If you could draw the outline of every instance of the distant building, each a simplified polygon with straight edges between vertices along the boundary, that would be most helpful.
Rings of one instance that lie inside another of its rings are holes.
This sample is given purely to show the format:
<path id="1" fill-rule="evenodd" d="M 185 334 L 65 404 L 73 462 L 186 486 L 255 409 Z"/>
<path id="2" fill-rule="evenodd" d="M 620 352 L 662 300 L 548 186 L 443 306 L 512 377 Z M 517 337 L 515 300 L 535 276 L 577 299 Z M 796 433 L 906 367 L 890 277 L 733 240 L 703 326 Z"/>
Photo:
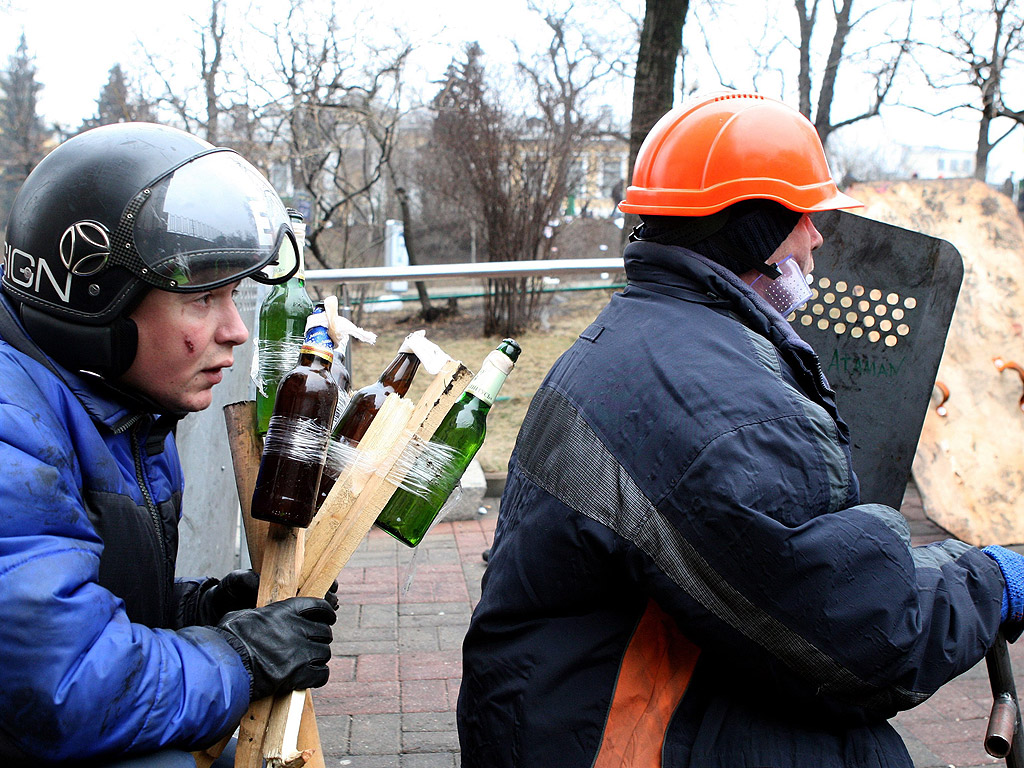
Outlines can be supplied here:
<path id="1" fill-rule="evenodd" d="M 601 218 L 610 218 L 616 216 L 618 203 L 624 193 L 628 171 L 629 149 L 626 140 L 610 137 L 605 137 L 587 142 L 573 166 L 570 178 L 570 188 L 564 212 L 567 216 L 581 216 Z"/>
<path id="2" fill-rule="evenodd" d="M 908 175 L 915 178 L 930 179 L 955 178 L 972 178 L 975 170 L 975 152 L 971 149 L 953 149 L 931 146 L 904 146 L 902 166 Z"/>

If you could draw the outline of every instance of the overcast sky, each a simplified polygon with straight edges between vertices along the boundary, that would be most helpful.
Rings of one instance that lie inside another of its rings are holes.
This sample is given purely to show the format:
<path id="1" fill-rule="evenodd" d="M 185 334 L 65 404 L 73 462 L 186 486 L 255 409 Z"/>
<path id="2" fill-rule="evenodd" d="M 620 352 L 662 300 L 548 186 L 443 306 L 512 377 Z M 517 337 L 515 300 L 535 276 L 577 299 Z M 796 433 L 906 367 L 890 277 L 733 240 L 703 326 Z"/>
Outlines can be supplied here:
<path id="1" fill-rule="evenodd" d="M 176 0 L 172 3 L 158 3 L 147 0 L 8 0 L 10 8 L 0 14 L 0 62 L 13 53 L 23 30 L 37 69 L 37 80 L 45 85 L 40 97 L 40 111 L 51 121 L 77 126 L 83 118 L 95 113 L 96 100 L 115 62 L 136 78 L 146 62 L 141 49 L 164 56 L 177 49 L 189 67 L 197 58 L 199 35 L 195 19 L 205 26 L 210 14 L 210 0 Z M 545 39 L 543 23 L 527 9 L 526 0 L 504 0 L 500 3 L 482 3 L 477 0 L 445 0 L 444 4 L 423 0 L 383 0 L 379 2 L 337 2 L 342 21 L 348 21 L 347 8 L 363 5 L 373 8 L 372 15 L 361 16 L 357 25 L 371 26 L 384 34 L 391 28 L 402 27 L 416 44 L 416 65 L 429 68 L 433 78 L 440 77 L 452 56 L 460 53 L 462 41 L 480 40 L 489 54 L 512 56 L 507 31 L 512 30 L 528 39 Z M 287 0 L 227 0 L 230 44 L 238 45 L 238 24 L 252 21 L 267 30 L 278 13 L 283 18 L 288 5 Z M 247 55 L 253 43 L 260 44 L 259 35 L 246 36 Z"/>
<path id="2" fill-rule="evenodd" d="M 37 79 L 45 86 L 40 96 L 40 109 L 46 119 L 73 128 L 95 112 L 96 100 L 112 66 L 119 62 L 131 76 L 137 79 L 147 66 L 141 48 L 166 57 L 176 50 L 188 69 L 197 58 L 198 31 L 194 19 L 207 20 L 211 0 L 176 0 L 172 4 L 132 0 L 8 0 L 8 10 L 0 10 L 0 58 L 12 54 L 23 29 L 37 68 Z M 420 85 L 426 98 L 433 92 L 429 81 L 437 79 L 465 41 L 479 40 L 490 58 L 513 58 L 509 36 L 513 34 L 528 48 L 546 42 L 548 35 L 541 20 L 527 8 L 527 0 L 503 0 L 499 3 L 482 3 L 477 0 L 377 0 L 373 2 L 338 2 L 339 10 L 364 5 L 374 7 L 372 25 L 366 16 L 352 17 L 354 26 L 382 31 L 400 26 L 416 44 L 416 68 L 407 81 Z M 925 119 L 908 110 L 883 109 L 883 117 L 862 125 L 848 141 L 858 136 L 871 143 L 921 144 L 973 150 L 977 128 L 973 119 Z M 758 13 L 769 19 L 793 13 L 791 0 L 765 0 L 755 10 L 745 2 L 735 4 L 732 17 L 713 19 L 705 32 L 713 39 L 719 31 L 729 36 L 731 51 L 757 45 L 764 32 Z M 267 29 L 276 14 L 283 15 L 287 0 L 227 0 L 230 35 L 237 46 L 237 25 L 252 22 Z M 621 43 L 634 40 L 635 30 L 613 0 L 575 0 L 577 10 L 591 2 L 608 11 L 588 15 L 591 23 L 613 25 L 604 32 Z M 699 87 L 715 86 L 718 74 L 729 77 L 740 87 L 751 87 L 749 72 L 757 63 L 734 56 L 697 74 Z M 1019 178 L 1024 170 L 1024 131 L 994 154 L 990 181 L 1003 179 L 1011 171 Z M 686 27 L 693 62 L 704 56 L 702 31 L 693 10 L 712 6 L 692 4 Z M 629 91 L 610 93 L 608 99 L 628 115 Z M 918 0 L 916 14 L 925 15 L 930 6 L 940 7 L 942 0 Z M 642 4 L 639 0 L 621 0 L 621 5 L 638 15 Z M 260 40 L 251 34 L 245 37 L 245 54 L 250 54 Z M 795 56 L 790 49 L 774 56 Z M 856 99 L 859 95 L 848 93 L 840 96 Z"/>

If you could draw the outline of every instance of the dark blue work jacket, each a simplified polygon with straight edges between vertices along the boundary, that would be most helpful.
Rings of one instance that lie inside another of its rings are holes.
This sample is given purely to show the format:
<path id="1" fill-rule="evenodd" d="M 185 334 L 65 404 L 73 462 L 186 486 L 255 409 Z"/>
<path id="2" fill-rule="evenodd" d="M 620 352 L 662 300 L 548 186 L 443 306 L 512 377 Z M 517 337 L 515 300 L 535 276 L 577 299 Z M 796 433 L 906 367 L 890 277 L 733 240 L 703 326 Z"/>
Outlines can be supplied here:
<path id="1" fill-rule="evenodd" d="M 996 638 L 1004 581 L 994 561 L 973 547 L 950 541 L 912 549 L 904 517 L 890 507 L 861 503 L 850 459 L 849 435 L 815 355 L 781 317 L 728 272 L 680 247 L 635 242 L 625 249 L 627 285 L 552 368 L 531 404 L 512 457 L 491 556 L 466 641 L 458 720 L 464 768 L 656 768 L 764 766 L 816 768 L 912 766 L 907 751 L 886 718 L 923 701 L 944 683 L 977 663 Z"/>

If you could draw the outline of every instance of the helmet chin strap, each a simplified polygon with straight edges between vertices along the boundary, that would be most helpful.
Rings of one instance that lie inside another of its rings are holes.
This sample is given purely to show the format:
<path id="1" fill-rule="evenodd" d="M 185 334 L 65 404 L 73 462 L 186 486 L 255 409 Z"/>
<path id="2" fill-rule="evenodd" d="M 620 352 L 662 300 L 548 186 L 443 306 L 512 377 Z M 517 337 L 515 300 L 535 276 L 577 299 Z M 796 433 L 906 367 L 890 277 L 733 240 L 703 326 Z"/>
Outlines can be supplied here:
<path id="1" fill-rule="evenodd" d="M 95 326 L 83 325 L 67 321 L 44 313 L 26 304 L 22 304 L 20 310 L 21 319 L 26 331 L 39 347 L 62 366 L 71 370 L 95 373 L 109 380 L 115 379 L 128 370 L 136 355 L 138 340 L 138 330 L 134 321 L 125 317 L 117 317 L 110 324 Z"/>

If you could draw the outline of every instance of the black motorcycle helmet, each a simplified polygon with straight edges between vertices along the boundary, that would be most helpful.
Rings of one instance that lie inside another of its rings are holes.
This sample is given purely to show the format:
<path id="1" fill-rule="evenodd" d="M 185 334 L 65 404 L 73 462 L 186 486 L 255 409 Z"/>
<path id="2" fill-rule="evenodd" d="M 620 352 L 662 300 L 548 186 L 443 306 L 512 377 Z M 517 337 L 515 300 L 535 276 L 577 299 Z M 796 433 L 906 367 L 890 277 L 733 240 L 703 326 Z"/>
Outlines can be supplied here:
<path id="1" fill-rule="evenodd" d="M 149 289 L 200 293 L 248 277 L 264 282 L 284 282 L 298 267 L 296 245 L 285 206 L 265 178 L 234 150 L 219 148 L 178 129 L 149 123 L 123 123 L 87 130 L 55 148 L 27 177 L 11 208 L 5 237 L 2 288 L 17 308 L 26 331 L 43 350 L 63 366 L 114 378 L 128 369 L 136 354 L 137 330 L 129 316 Z"/>

